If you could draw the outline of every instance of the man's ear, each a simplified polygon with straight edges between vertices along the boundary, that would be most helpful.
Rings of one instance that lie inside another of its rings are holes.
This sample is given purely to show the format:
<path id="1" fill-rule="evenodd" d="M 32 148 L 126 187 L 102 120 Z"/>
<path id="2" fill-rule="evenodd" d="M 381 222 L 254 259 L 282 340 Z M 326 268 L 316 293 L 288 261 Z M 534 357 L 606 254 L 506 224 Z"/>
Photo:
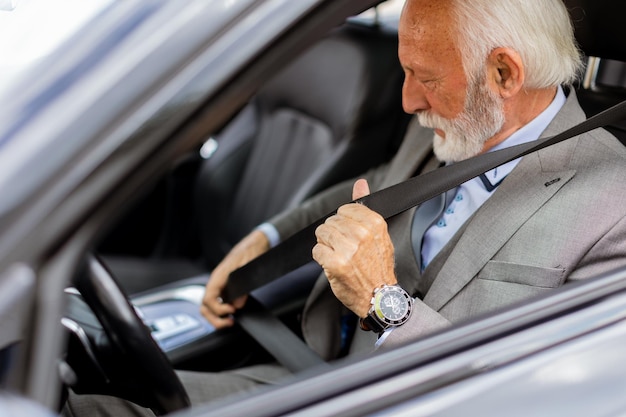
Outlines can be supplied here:
<path id="1" fill-rule="evenodd" d="M 524 68 L 521 57 L 516 51 L 510 48 L 499 47 L 493 50 L 489 55 L 487 60 L 488 76 L 488 82 L 491 88 L 501 97 L 506 99 L 515 95 L 521 90 L 524 84 L 525 77 Z"/>

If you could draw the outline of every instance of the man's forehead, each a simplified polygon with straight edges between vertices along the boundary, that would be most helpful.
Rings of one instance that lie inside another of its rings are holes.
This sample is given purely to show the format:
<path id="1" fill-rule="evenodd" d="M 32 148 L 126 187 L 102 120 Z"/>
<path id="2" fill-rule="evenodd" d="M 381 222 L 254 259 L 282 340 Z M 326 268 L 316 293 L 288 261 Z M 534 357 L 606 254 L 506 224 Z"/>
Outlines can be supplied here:
<path id="1" fill-rule="evenodd" d="M 399 27 L 399 36 L 405 40 L 411 39 L 414 41 L 420 39 L 429 40 L 427 39 L 450 38 L 451 32 L 451 28 L 453 21 L 451 11 L 451 4 L 450 0 L 433 1 L 431 0 L 407 0 L 401 16 Z"/>
<path id="2" fill-rule="evenodd" d="M 411 53 L 427 54 L 432 53 L 442 56 L 452 53 L 457 54 L 457 39 L 449 6 L 444 6 L 450 2 L 444 0 L 442 5 L 437 1 L 409 0 L 403 12 L 398 33 L 400 51 Z M 424 9 L 419 6 L 425 4 Z"/>
<path id="3" fill-rule="evenodd" d="M 436 23 L 439 21 L 444 20 L 449 21 L 453 4 L 452 0 L 407 0 L 404 7 L 401 15 L 403 20 L 407 23 L 409 27 L 418 27 L 428 23 Z"/>

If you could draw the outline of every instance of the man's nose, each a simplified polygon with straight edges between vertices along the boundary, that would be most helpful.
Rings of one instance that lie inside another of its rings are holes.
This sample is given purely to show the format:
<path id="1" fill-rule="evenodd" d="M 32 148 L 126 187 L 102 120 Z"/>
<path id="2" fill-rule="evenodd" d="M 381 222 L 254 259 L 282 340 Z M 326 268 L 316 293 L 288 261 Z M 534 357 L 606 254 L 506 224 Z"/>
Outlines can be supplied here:
<path id="1" fill-rule="evenodd" d="M 411 80 L 407 77 L 404 82 L 402 92 L 402 99 L 404 111 L 410 114 L 414 114 L 420 111 L 429 109 L 430 108 L 424 89 L 416 82 Z"/>

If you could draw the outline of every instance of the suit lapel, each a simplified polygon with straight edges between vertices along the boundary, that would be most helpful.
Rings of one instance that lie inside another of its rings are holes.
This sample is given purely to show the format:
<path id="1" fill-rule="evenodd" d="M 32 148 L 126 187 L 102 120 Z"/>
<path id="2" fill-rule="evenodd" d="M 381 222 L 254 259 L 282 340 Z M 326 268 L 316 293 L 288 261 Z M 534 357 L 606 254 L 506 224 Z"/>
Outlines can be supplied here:
<path id="1" fill-rule="evenodd" d="M 566 170 L 547 172 L 541 171 L 540 157 L 536 154 L 525 157 L 510 175 L 468 222 L 457 243 L 451 242 L 449 246 L 438 255 L 444 257 L 448 251 L 449 255 L 445 261 L 438 260 L 441 267 L 439 272 L 426 270 L 424 275 L 436 273 L 436 278 L 423 300 L 435 310 L 439 310 L 472 280 L 485 265 L 527 220 L 541 207 L 564 185 L 574 176 L 575 170 Z M 505 210 L 514 205 L 515 210 Z"/>
<path id="2" fill-rule="evenodd" d="M 547 202 L 575 175 L 575 171 L 568 169 L 568 164 L 578 142 L 579 138 L 573 138 L 524 157 L 507 178 L 466 224 L 466 225 L 436 257 L 431 264 L 432 268 L 426 268 L 423 278 L 433 282 L 423 301 L 434 309 L 439 310 L 470 282 L 529 218 Z M 584 120 L 585 116 L 573 91 L 569 91 L 568 98 L 562 109 L 541 136 L 546 137 L 554 135 Z"/>

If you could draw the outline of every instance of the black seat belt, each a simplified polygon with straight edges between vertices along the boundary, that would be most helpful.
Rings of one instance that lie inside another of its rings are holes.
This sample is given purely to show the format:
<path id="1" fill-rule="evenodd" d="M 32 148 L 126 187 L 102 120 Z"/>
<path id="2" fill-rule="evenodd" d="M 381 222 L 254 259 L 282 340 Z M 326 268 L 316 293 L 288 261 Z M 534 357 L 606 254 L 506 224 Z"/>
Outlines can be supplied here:
<path id="1" fill-rule="evenodd" d="M 626 101 L 610 108 L 553 137 L 545 138 L 496 151 L 485 153 L 426 173 L 409 179 L 403 182 L 381 190 L 357 200 L 387 219 L 420 204 L 481 174 L 510 161 L 594 129 L 617 122 L 626 118 Z M 311 250 L 316 245 L 315 229 L 336 212 L 332 212 L 316 221 L 285 240 L 278 245 L 242 267 L 232 272 L 223 295 L 224 300 L 232 300 L 253 290 L 311 261 Z"/>
<path id="2" fill-rule="evenodd" d="M 626 101 L 610 108 L 553 137 L 545 138 L 496 151 L 485 153 L 420 175 L 357 200 L 387 219 L 396 215 L 503 164 L 588 131 L 614 123 L 626 118 Z M 274 280 L 295 269 L 311 261 L 311 250 L 316 245 L 315 229 L 336 212 L 332 212 L 314 222 L 285 240 L 278 245 L 242 267 L 232 272 L 222 297 L 228 302 Z M 255 326 L 246 326 L 246 330 L 254 337 L 263 339 L 272 338 L 264 331 L 258 332 Z M 291 350 L 286 343 L 282 345 L 283 350 Z M 282 354 L 278 351 L 275 356 Z"/>
<path id="3" fill-rule="evenodd" d="M 327 366 L 326 362 L 281 321 L 267 308 L 253 296 L 249 296 L 244 307 L 235 314 L 237 323 L 253 337 L 267 352 L 271 353 L 278 362 L 294 373 L 315 367 Z"/>

